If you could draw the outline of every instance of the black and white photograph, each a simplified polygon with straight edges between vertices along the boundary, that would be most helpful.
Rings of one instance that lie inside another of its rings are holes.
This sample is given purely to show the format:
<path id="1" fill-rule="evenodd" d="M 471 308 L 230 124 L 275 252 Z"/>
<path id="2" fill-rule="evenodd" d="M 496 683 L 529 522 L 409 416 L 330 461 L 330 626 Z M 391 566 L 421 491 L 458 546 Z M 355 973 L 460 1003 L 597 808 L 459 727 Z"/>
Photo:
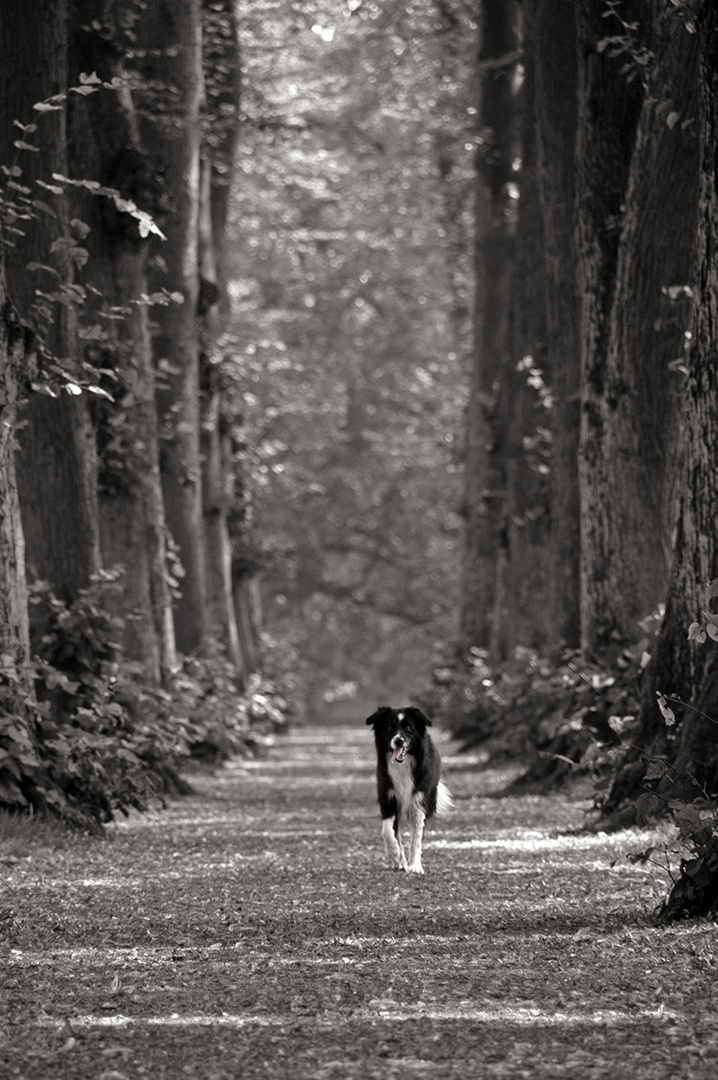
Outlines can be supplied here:
<path id="1" fill-rule="evenodd" d="M 0 0 L 0 1078 L 12 1080 L 716 1080 L 718 1056 L 718 0 Z"/>

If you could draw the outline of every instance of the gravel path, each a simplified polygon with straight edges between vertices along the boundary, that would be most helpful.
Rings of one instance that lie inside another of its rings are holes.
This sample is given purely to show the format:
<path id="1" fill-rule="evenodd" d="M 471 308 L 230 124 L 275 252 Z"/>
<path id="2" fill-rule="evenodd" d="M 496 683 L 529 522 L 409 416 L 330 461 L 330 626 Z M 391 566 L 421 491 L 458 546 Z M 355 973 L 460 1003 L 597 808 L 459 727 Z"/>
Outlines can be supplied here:
<path id="1" fill-rule="evenodd" d="M 655 1080 L 713 1079 L 718 1071 L 718 944 L 713 924 L 688 924 L 668 930 L 653 929 L 647 916 L 666 888 L 658 869 L 632 866 L 620 855 L 646 847 L 647 834 L 581 835 L 585 805 L 558 797 L 493 798 L 506 777 L 442 748 L 457 808 L 446 821 L 430 823 L 424 850 L 425 878 L 385 869 L 374 788 L 371 732 L 359 723 L 355 728 L 303 728 L 287 736 L 261 760 L 237 761 L 214 775 L 193 778 L 199 794 L 110 828 L 108 842 L 76 838 L 0 845 L 0 866 L 5 872 L 0 904 L 1 1012 L 0 1077 L 36 1080 L 124 1080 L 191 1077 L 213 1080 L 429 1077 L 436 1080 L 506 1077 Z"/>

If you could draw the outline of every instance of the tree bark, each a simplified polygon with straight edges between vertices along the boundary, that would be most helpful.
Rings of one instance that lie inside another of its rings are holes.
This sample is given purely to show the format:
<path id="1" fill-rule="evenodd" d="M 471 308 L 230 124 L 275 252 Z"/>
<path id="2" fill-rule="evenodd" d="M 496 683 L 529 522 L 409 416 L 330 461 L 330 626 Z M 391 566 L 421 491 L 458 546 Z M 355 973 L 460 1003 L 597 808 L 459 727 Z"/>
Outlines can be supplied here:
<path id="1" fill-rule="evenodd" d="M 687 491 L 680 507 L 679 525 L 686 534 L 692 533 L 692 543 L 684 548 L 683 566 L 674 568 L 675 585 L 671 591 L 688 597 L 696 622 L 701 618 L 696 614 L 705 596 L 703 584 L 718 577 L 718 544 L 715 527 L 715 508 L 718 503 L 718 373 L 715 366 L 718 349 L 718 268 L 715 257 L 718 247 L 718 16 L 714 5 L 706 0 L 702 7 L 698 28 L 700 87 L 700 184 L 698 208 L 695 323 L 687 390 L 689 409 L 683 428 L 685 443 L 685 472 L 691 483 L 689 504 Z M 713 792 L 718 784 L 718 644 L 710 639 L 698 655 L 692 646 L 688 671 L 697 674 L 687 689 L 698 711 L 686 710 L 680 729 L 676 766 L 679 772 L 689 773 Z M 684 640 L 677 642 L 673 642 L 685 649 Z"/>
<path id="2" fill-rule="evenodd" d="M 15 462 L 15 444 L 19 402 L 32 364 L 30 353 L 30 335 L 20 324 L 7 299 L 3 261 L 0 255 L 0 653 L 3 669 L 12 669 L 17 681 L 3 680 L 0 707 L 11 715 L 26 697 L 33 695 L 33 679 L 30 667 L 31 654 L 28 615 L 28 596 L 25 572 L 25 546 L 20 510 Z"/>
<path id="3" fill-rule="evenodd" d="M 498 660 L 512 657 L 518 645 L 542 650 L 547 639 L 546 601 L 547 537 L 548 515 L 547 486 L 540 431 L 549 428 L 549 414 L 532 382 L 531 371 L 542 369 L 546 379 L 546 316 L 542 265 L 544 241 L 537 172 L 537 144 L 534 111 L 536 71 L 532 46 L 534 32 L 534 4 L 525 2 L 521 8 L 523 71 L 520 88 L 515 87 L 516 133 L 521 145 L 512 162 L 512 180 L 520 197 L 509 212 L 517 216 L 509 289 L 510 305 L 506 364 L 502 373 L 495 417 L 496 429 L 502 431 L 504 493 L 499 532 L 495 604 L 491 652 Z"/>
<path id="4" fill-rule="evenodd" d="M 184 571 L 175 619 L 178 646 L 184 653 L 203 649 L 206 637 L 206 574 L 200 449 L 199 339 L 197 317 L 199 292 L 200 109 L 203 92 L 202 65 L 202 35 L 199 0 L 154 0 L 142 22 L 141 37 L 147 52 L 141 68 L 145 78 L 142 138 L 151 151 L 153 164 L 163 176 L 169 212 L 163 228 L 167 239 L 154 253 L 165 265 L 152 281 L 153 286 L 182 296 L 182 303 L 158 309 L 155 318 L 157 332 L 154 342 L 155 362 L 164 375 L 157 397 L 160 420 L 160 461 L 166 517 L 171 535 L 178 548 Z M 165 112 L 159 111 L 152 90 L 154 80 L 173 89 L 174 101 Z"/>
<path id="5" fill-rule="evenodd" d="M 671 302 L 671 292 L 690 284 L 694 266 L 698 188 L 696 63 L 697 35 L 687 32 L 670 1 L 656 0 L 647 6 L 648 39 L 652 54 L 629 177 L 608 342 L 604 410 L 610 510 L 606 523 L 610 561 L 608 579 L 618 632 L 631 642 L 643 635 L 638 622 L 653 612 L 665 597 L 671 556 L 672 508 L 682 375 L 671 365 L 682 353 L 691 306 L 684 292 Z"/>
<path id="6" fill-rule="evenodd" d="M 670 302 L 671 292 L 685 285 L 691 272 L 697 175 L 695 141 L 690 118 L 695 112 L 695 40 L 667 0 L 641 0 L 621 10 L 623 43 L 603 47 L 608 28 L 599 3 L 579 6 L 579 57 L 583 57 L 579 151 L 580 190 L 579 215 L 582 293 L 583 420 L 580 459 L 582 474 L 582 639 L 585 651 L 595 653 L 616 643 L 634 643 L 642 636 L 639 621 L 652 613 L 665 594 L 670 546 L 672 472 L 678 385 L 670 364 L 681 352 L 686 312 Z M 634 17 L 637 27 L 623 28 Z"/>
<path id="7" fill-rule="evenodd" d="M 537 0 L 533 28 L 526 36 L 528 47 L 534 48 L 535 86 L 533 95 L 536 128 L 538 185 L 543 227 L 542 268 L 544 272 L 546 319 L 546 358 L 547 380 L 552 392 L 549 497 L 550 506 L 549 553 L 545 591 L 546 642 L 554 652 L 562 646 L 577 648 L 580 642 L 580 506 L 578 476 L 578 457 L 580 418 L 579 306 L 575 236 L 575 153 L 577 130 L 577 71 L 575 1 L 571 0 Z"/>
<path id="8" fill-rule="evenodd" d="M 640 761 L 642 749 L 668 758 L 685 780 L 690 776 L 714 791 L 718 780 L 718 647 L 710 638 L 703 644 L 687 635 L 690 624 L 703 622 L 701 612 L 709 608 L 705 585 L 718 576 L 718 546 L 715 533 L 715 507 L 718 503 L 718 382 L 715 359 L 718 343 L 718 273 L 714 259 L 718 237 L 717 153 L 718 145 L 718 20 L 712 3 L 703 4 L 691 42 L 698 54 L 692 66 L 699 92 L 694 120 L 699 142 L 699 180 L 696 257 L 692 278 L 695 294 L 693 335 L 689 353 L 685 357 L 687 372 L 681 408 L 682 422 L 677 458 L 679 463 L 672 567 L 665 614 L 644 680 L 635 747 L 621 765 L 604 808 L 606 816 L 637 799 L 644 770 Z M 687 708 L 671 701 L 677 720 L 677 729 L 669 729 L 657 704 L 656 692 L 687 703 Z M 676 773 L 670 773 L 661 784 L 665 793 L 670 795 Z"/>
<path id="9" fill-rule="evenodd" d="M 469 390 L 465 468 L 465 535 L 462 609 L 460 624 L 460 649 L 466 653 L 470 647 L 495 648 L 500 637 L 496 587 L 504 521 L 505 467 L 505 433 L 496 422 L 502 383 L 509 361 L 510 282 L 515 228 L 509 188 L 516 149 L 516 110 L 512 82 L 517 42 L 517 10 L 514 3 L 501 0 L 486 0 L 482 8 L 478 70 L 479 120 L 475 206 L 474 273 L 475 277 L 474 320 L 474 353 Z"/>
<path id="10" fill-rule="evenodd" d="M 87 341 L 84 358 L 99 367 L 114 367 L 118 381 L 107 384 L 115 402 L 98 401 L 95 411 L 101 449 L 99 509 L 103 563 L 107 567 L 122 566 L 124 590 L 106 600 L 125 621 L 124 648 L 126 657 L 141 664 L 147 681 L 160 682 L 177 666 L 177 660 L 168 576 L 164 509 L 159 470 L 158 432 L 149 309 L 139 298 L 147 294 L 147 241 L 141 238 L 136 220 L 118 212 L 109 200 L 90 197 L 83 198 L 77 210 L 92 227 L 85 242 L 90 254 L 85 276 L 90 286 L 86 322 L 100 324 L 100 335 Z M 87 96 L 73 95 L 70 101 L 70 159 L 73 176 L 91 179 L 118 190 L 156 218 L 162 211 L 159 185 L 140 140 L 135 105 L 127 83 L 123 49 L 109 47 L 104 36 L 92 26 L 95 5 L 89 0 L 73 0 L 72 64 L 75 72 L 96 72 L 103 80 L 120 79 L 123 87 Z M 109 6 L 104 15 L 118 45 L 124 31 L 114 20 L 115 10 Z M 126 313 L 121 321 L 109 317 L 112 309 Z"/>
<path id="11" fill-rule="evenodd" d="M 621 70 L 623 59 L 599 48 L 599 42 L 608 34 L 603 5 L 599 0 L 582 0 L 576 6 L 578 45 L 577 231 L 579 256 L 579 287 L 582 300 L 581 323 L 581 425 L 579 459 L 581 503 L 581 644 L 588 653 L 610 644 L 617 627 L 609 579 L 611 556 L 606 518 L 616 493 L 609 490 L 605 445 L 605 398 L 607 391 L 607 358 L 610 312 L 614 291 L 620 232 L 631 158 L 643 94 L 638 81 L 628 84 Z M 623 15 L 628 19 L 635 13 L 633 3 Z"/>
<path id="12" fill-rule="evenodd" d="M 85 395 L 76 396 L 61 390 L 55 398 L 35 393 L 29 400 L 17 469 L 28 565 L 37 576 L 49 582 L 57 594 L 68 601 L 87 583 L 100 562 L 94 437 Z M 40 114 L 32 106 L 67 90 L 66 2 L 43 0 L 35 5 L 3 5 L 0 14 L 0 39 L 4 43 L 0 95 L 3 102 L 0 153 L 3 161 L 19 161 L 22 171 L 21 183 L 37 194 L 36 180 L 52 183 L 52 173 L 67 174 L 65 114 L 63 108 Z M 24 236 L 14 237 L 15 247 L 9 250 L 7 264 L 12 286 L 11 299 L 23 320 L 32 325 L 42 346 L 73 375 L 77 359 L 76 318 L 71 306 L 47 300 L 47 319 L 40 318 L 35 289 L 51 294 L 72 285 L 72 268 L 64 248 L 51 252 L 53 242 L 72 237 L 66 199 L 53 200 L 54 215 L 40 211 L 32 221 L 23 223 Z M 37 130 L 23 136 L 23 140 L 38 147 L 37 152 L 13 148 L 20 132 L 13 122 L 37 122 Z M 53 267 L 53 273 L 25 269 L 30 262 Z"/>
<path id="13" fill-rule="evenodd" d="M 221 340 L 230 313 L 225 264 L 225 241 L 230 193 L 239 130 L 240 76 L 239 37 L 236 13 L 229 0 L 221 4 L 205 1 L 202 6 L 206 109 L 209 119 L 204 141 L 200 196 L 199 242 L 202 409 L 202 479 L 205 529 L 208 620 L 209 635 L 222 644 L 243 682 L 249 673 L 248 658 L 243 654 L 232 582 L 232 549 L 228 526 L 228 517 L 234 493 L 234 463 L 232 451 L 231 421 L 225 403 L 226 381 L 222 376 Z"/>

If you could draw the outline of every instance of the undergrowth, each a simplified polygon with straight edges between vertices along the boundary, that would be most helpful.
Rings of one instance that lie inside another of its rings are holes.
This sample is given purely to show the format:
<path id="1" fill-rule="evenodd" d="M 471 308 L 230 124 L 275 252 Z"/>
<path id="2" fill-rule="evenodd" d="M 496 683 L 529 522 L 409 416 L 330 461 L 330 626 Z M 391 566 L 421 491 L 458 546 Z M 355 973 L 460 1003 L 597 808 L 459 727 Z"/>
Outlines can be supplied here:
<path id="1" fill-rule="evenodd" d="M 421 705 L 441 719 L 466 750 L 481 747 L 489 760 L 511 759 L 527 761 L 527 767 L 504 793 L 545 793 L 578 780 L 590 784 L 593 827 L 602 827 L 602 808 L 617 772 L 627 755 L 639 755 L 635 822 L 643 825 L 661 818 L 672 822 L 673 836 L 660 847 L 652 846 L 629 857 L 633 863 L 655 862 L 667 873 L 669 893 L 654 914 L 659 923 L 669 923 L 683 918 L 718 917 L 718 795 L 675 766 L 665 755 L 656 756 L 636 744 L 642 679 L 662 612 L 641 623 L 647 636 L 632 649 L 618 648 L 605 665 L 587 661 L 577 652 L 566 652 L 554 662 L 528 649 L 518 647 L 511 661 L 492 667 L 485 652 L 475 648 L 459 670 L 439 667 Z M 668 702 L 676 699 L 658 693 L 658 704 L 668 727 L 676 723 Z"/>
<path id="2" fill-rule="evenodd" d="M 36 654 L 32 672 L 34 694 L 19 697 L 20 676 L 6 657 L 0 660 L 0 807 L 16 812 L 52 814 L 72 823 L 97 830 L 118 813 L 145 809 L 168 794 L 186 792 L 190 788 L 179 772 L 193 760 L 216 762 L 253 749 L 262 737 L 283 727 L 286 721 L 287 704 L 273 686 L 256 677 L 244 691 L 239 690 L 231 667 L 222 657 L 186 658 L 166 689 L 143 684 L 135 667 L 124 660 L 118 642 L 123 623 L 104 609 L 103 598 L 116 583 L 106 574 L 80 593 L 75 603 L 65 604 L 44 583 L 33 587 L 32 605 Z"/>
<path id="3" fill-rule="evenodd" d="M 482 748 L 490 760 L 511 759 L 528 761 L 528 768 L 515 783 L 524 790 L 549 790 L 580 775 L 605 776 L 618 758 L 621 740 L 630 734 L 638 713 L 642 651 L 620 650 L 611 669 L 586 660 L 576 651 L 567 651 L 557 660 L 548 659 L 529 649 L 518 647 L 509 662 L 491 666 L 485 652 L 474 648 L 459 672 L 445 667 L 436 671 L 433 686 L 422 701 L 431 714 L 442 717 L 443 722 L 465 749 Z"/>

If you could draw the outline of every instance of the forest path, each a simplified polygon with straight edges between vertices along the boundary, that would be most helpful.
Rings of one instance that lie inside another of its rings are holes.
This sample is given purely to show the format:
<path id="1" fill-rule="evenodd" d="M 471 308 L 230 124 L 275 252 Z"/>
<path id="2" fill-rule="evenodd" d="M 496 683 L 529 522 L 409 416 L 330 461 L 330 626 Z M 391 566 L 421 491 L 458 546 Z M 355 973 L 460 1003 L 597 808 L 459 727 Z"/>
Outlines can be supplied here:
<path id="1" fill-rule="evenodd" d="M 655 930 L 645 916 L 665 887 L 659 873 L 613 860 L 646 844 L 645 835 L 578 835 L 585 805 L 557 797 L 491 798 L 506 778 L 442 747 L 457 810 L 426 833 L 424 878 L 385 869 L 375 795 L 373 745 L 368 728 L 301 728 L 280 739 L 265 758 L 236 761 L 213 776 L 194 777 L 199 794 L 110 828 L 108 843 L 79 838 L 0 857 L 7 874 L 0 903 L 2 981 L 0 1077 L 30 1080 L 125 1080 L 186 1077 L 215 1080 L 429 1077 L 433 1080 L 508 1077 L 646 1080 L 715 1077 L 718 1066 L 716 930 L 710 923 Z"/>

